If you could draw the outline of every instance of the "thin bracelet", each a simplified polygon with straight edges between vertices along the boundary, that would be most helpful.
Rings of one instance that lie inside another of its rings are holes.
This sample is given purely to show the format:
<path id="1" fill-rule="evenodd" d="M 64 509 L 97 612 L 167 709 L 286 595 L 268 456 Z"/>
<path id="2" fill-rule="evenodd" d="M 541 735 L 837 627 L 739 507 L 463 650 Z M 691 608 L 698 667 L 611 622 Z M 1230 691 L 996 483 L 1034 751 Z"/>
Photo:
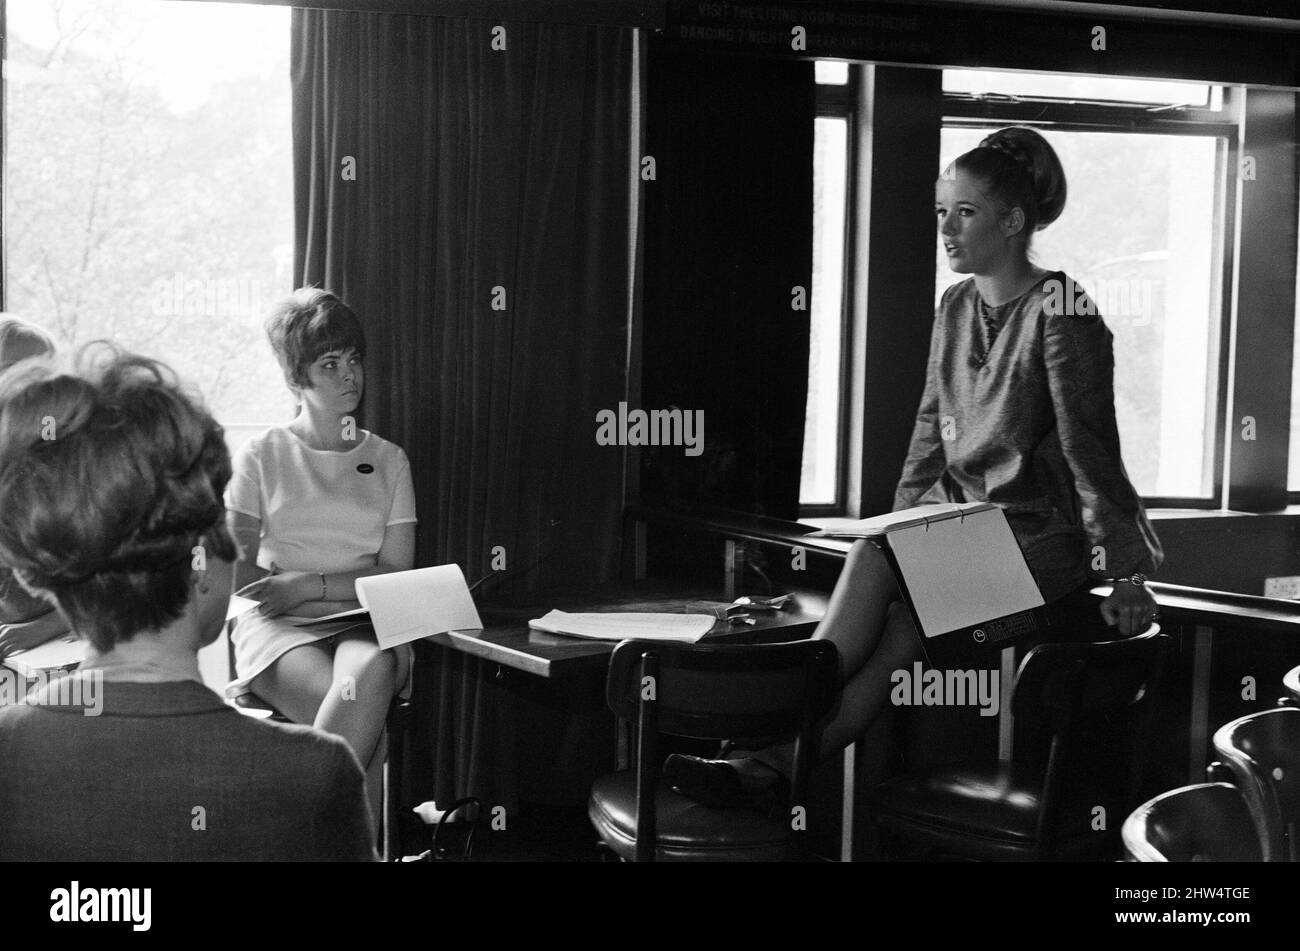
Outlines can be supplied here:
<path id="1" fill-rule="evenodd" d="M 322 595 L 321 600 L 323 601 L 327 600 L 327 590 L 325 576 L 322 572 L 317 572 L 321 580 L 322 588 Z"/>

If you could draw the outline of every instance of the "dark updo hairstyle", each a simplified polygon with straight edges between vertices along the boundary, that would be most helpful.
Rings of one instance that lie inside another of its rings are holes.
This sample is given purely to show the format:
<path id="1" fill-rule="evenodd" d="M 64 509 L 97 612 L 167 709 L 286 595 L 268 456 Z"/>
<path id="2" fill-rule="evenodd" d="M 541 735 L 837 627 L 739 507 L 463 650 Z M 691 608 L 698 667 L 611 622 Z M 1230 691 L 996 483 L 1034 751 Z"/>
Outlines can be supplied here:
<path id="1" fill-rule="evenodd" d="M 267 336 L 289 384 L 302 388 L 311 388 L 308 368 L 324 353 L 354 349 L 364 358 L 366 346 L 363 329 L 355 313 L 334 294 L 318 288 L 303 287 L 275 305 L 265 321 Z"/>
<path id="2" fill-rule="evenodd" d="M 232 471 L 222 430 L 195 398 L 182 391 L 172 371 L 157 361 L 124 353 L 102 341 L 83 347 L 73 371 L 60 373 L 50 362 L 24 362 L 0 377 L 0 559 L 28 589 L 58 606 L 74 631 L 103 652 L 141 632 L 160 629 L 179 617 L 190 599 L 195 546 L 203 546 L 204 556 L 233 561 L 237 552 L 225 525 L 222 495 Z"/>
<path id="3" fill-rule="evenodd" d="M 1041 134 L 1026 127 L 1007 127 L 984 138 L 978 147 L 963 154 L 955 160 L 954 167 L 981 182 L 985 192 L 1007 211 L 1019 206 L 1025 217 L 1024 233 L 1027 241 L 1034 231 L 1045 228 L 1059 218 L 1065 207 L 1067 195 L 1066 177 L 1056 152 Z"/>

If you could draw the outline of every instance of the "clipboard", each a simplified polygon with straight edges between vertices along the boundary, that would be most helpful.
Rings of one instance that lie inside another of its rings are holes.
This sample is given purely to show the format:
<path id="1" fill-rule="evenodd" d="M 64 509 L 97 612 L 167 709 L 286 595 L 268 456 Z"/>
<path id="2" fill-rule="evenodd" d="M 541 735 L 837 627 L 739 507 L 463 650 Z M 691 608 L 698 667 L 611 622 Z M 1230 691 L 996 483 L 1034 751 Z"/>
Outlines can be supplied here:
<path id="1" fill-rule="evenodd" d="M 828 536 L 872 539 L 882 550 L 892 568 L 930 664 L 938 668 L 995 665 L 1001 650 L 1053 626 L 1046 604 L 1002 509 L 991 502 L 922 506 L 866 520 L 853 527 L 827 530 Z"/>

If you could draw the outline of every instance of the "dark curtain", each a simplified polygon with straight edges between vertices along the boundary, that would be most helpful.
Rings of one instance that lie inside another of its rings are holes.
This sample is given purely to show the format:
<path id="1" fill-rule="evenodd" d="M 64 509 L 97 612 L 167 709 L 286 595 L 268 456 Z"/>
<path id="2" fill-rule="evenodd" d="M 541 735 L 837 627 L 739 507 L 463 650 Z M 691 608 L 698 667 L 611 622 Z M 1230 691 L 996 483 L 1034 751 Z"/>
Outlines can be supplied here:
<path id="1" fill-rule="evenodd" d="M 624 398 L 627 338 L 631 31 L 614 28 L 305 10 L 294 10 L 293 51 L 296 268 L 301 282 L 333 289 L 359 314 L 367 330 L 365 426 L 403 446 L 411 460 L 419 514 L 417 565 L 458 562 L 471 582 L 501 568 L 493 595 L 520 594 L 605 581 L 617 570 L 622 482 L 622 450 L 595 444 L 595 414 Z M 468 792 L 509 807 L 517 790 L 510 751 L 524 742 L 514 724 L 539 718 L 509 706 L 493 667 L 420 644 L 412 775 L 439 802 Z M 492 48 L 497 26 L 504 26 L 504 51 Z"/>
<path id="2" fill-rule="evenodd" d="M 642 406 L 704 410 L 704 453 L 690 458 L 677 446 L 641 449 L 641 495 L 679 509 L 710 505 L 786 519 L 797 518 L 808 378 L 809 310 L 792 310 L 792 288 L 800 285 L 811 299 L 815 86 L 812 63 L 724 55 L 679 48 L 663 41 L 651 43 L 647 66 L 647 153 L 655 157 L 657 180 L 644 186 L 645 255 Z"/>

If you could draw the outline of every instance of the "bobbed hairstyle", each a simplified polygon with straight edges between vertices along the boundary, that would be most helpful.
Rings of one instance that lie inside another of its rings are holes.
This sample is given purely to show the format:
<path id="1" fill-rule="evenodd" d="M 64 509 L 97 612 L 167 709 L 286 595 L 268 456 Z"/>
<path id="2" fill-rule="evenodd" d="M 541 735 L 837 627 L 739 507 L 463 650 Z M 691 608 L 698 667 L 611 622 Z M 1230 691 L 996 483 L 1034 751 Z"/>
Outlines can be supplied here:
<path id="1" fill-rule="evenodd" d="M 171 369 L 152 359 L 124 353 L 102 340 L 82 349 L 73 368 L 61 373 L 51 361 L 26 361 L 0 376 L 0 558 L 27 589 L 58 606 L 74 631 L 103 652 L 141 632 L 162 628 L 180 616 L 189 600 L 197 545 L 205 558 L 235 559 L 236 549 L 225 525 L 222 495 L 232 469 L 222 430 L 195 397 L 183 391 Z"/>
<path id="2" fill-rule="evenodd" d="M 36 325 L 7 314 L 0 314 L 0 373 L 21 360 L 51 355 L 55 349 L 53 341 L 45 331 Z"/>
<path id="3" fill-rule="evenodd" d="M 978 180 L 986 193 L 1006 211 L 1019 206 L 1024 214 L 1026 238 L 1057 220 L 1065 208 L 1067 193 L 1066 177 L 1056 152 L 1041 134 L 1026 127 L 1007 127 L 992 133 L 981 141 L 979 146 L 958 157 L 951 167 Z"/>
<path id="4" fill-rule="evenodd" d="M 318 288 L 304 287 L 296 290 L 274 306 L 265 321 L 266 333 L 288 384 L 308 389 L 311 385 L 307 369 L 323 354 L 336 350 L 355 349 L 363 358 L 366 350 L 364 331 L 355 313 L 334 294 Z"/>

